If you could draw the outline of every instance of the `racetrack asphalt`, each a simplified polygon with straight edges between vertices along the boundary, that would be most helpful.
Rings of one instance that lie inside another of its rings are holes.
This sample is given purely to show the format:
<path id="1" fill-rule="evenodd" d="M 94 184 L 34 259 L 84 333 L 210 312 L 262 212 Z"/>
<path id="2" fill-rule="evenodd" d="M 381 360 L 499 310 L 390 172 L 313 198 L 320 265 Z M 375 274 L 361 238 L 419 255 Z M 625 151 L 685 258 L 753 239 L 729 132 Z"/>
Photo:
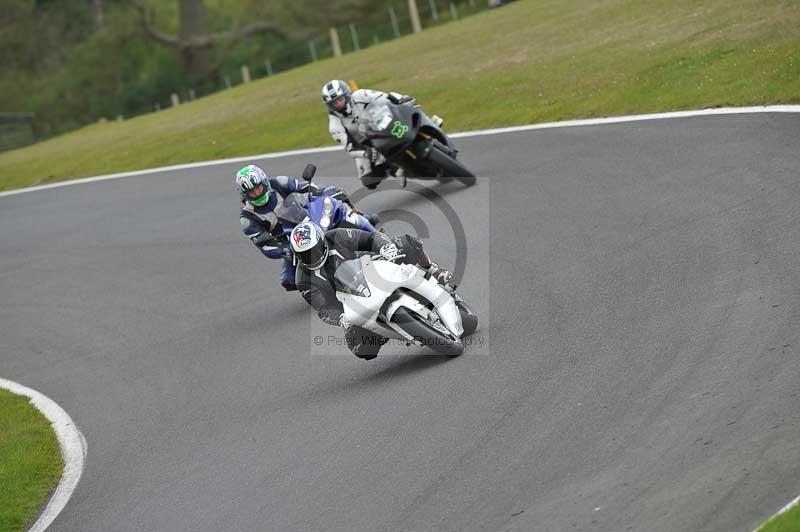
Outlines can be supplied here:
<path id="1" fill-rule="evenodd" d="M 316 350 L 311 336 L 320 326 L 296 293 L 283 293 L 278 285 L 279 262 L 265 259 L 241 236 L 232 177 L 239 164 L 174 171 L 0 197 L 0 375 L 36 389 L 57 401 L 79 425 L 89 445 L 86 469 L 74 495 L 51 531 L 524 531 L 543 530 L 750 531 L 800 492 L 800 118 L 794 113 L 687 118 L 521 132 L 457 140 L 464 162 L 483 177 L 475 187 L 427 183 L 456 211 L 467 241 L 466 268 L 460 291 L 483 318 L 477 336 L 486 342 L 451 360 L 413 348 L 365 363 L 339 346 Z M 446 267 L 455 260 L 456 245 L 441 211 L 420 194 L 379 191 L 361 201 L 363 209 L 414 215 L 428 224 L 427 251 Z M 319 165 L 319 181 L 357 189 L 357 179 L 324 179 L 353 172 L 351 159 L 338 152 L 265 160 L 268 173 L 298 175 L 306 161 Z M 407 230 L 409 224 L 395 220 L 390 230 Z"/>

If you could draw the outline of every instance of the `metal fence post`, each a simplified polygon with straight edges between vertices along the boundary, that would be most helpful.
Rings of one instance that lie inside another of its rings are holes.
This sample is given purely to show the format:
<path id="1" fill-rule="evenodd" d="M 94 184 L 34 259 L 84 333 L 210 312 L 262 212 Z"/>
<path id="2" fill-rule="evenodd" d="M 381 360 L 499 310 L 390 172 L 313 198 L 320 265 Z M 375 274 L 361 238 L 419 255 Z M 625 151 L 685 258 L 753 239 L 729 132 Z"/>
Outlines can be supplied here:
<path id="1" fill-rule="evenodd" d="M 413 32 L 418 33 L 422 31 L 422 27 L 421 24 L 418 10 L 416 0 L 408 0 L 408 4 L 409 12 L 412 24 Z"/>
<path id="2" fill-rule="evenodd" d="M 333 50 L 334 57 L 341 57 L 342 53 L 341 45 L 338 32 L 333 26 L 329 30 L 331 42 Z"/>
<path id="3" fill-rule="evenodd" d="M 180 105 L 180 99 L 177 93 L 172 93 L 171 96 L 171 102 L 173 107 Z"/>
<path id="4" fill-rule="evenodd" d="M 249 68 L 247 65 L 242 65 L 241 67 L 242 81 L 244 83 L 249 83 L 251 80 Z"/>
<path id="5" fill-rule="evenodd" d="M 457 20 L 458 18 L 458 13 L 456 5 L 451 1 L 449 5 L 450 9 L 450 12 L 452 20 Z"/>
<path id="6" fill-rule="evenodd" d="M 434 21 L 437 22 L 439 21 L 439 17 L 437 8 L 435 0 L 428 0 L 432 15 Z"/>
<path id="7" fill-rule="evenodd" d="M 350 22 L 349 27 L 353 44 L 354 50 L 360 50 L 360 46 L 357 31 L 354 24 Z"/>
<path id="8" fill-rule="evenodd" d="M 393 29 L 394 35 L 395 33 L 395 38 L 399 38 L 401 36 L 398 23 L 396 14 L 393 7 L 389 6 L 389 13 Z"/>
<path id="9" fill-rule="evenodd" d="M 224 78 L 223 78 L 226 88 L 229 89 L 231 88 L 231 82 L 229 77 L 228 76 L 224 76 Z"/>
<path id="10" fill-rule="evenodd" d="M 267 76 L 271 76 L 273 75 L 273 71 L 271 61 L 269 60 L 265 60 L 264 64 L 265 64 L 267 75 Z"/>
<path id="11" fill-rule="evenodd" d="M 309 43 L 309 48 L 312 62 L 316 62 L 318 58 L 317 53 L 316 47 L 314 41 L 315 40 L 310 40 Z"/>

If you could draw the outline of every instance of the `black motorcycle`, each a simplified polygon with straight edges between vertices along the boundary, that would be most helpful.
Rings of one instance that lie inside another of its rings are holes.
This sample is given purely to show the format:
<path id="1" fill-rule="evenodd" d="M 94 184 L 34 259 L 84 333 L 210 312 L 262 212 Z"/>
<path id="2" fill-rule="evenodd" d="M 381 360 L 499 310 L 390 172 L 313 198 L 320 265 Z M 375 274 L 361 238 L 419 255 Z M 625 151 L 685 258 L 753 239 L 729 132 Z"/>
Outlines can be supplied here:
<path id="1" fill-rule="evenodd" d="M 361 121 L 359 133 L 363 136 L 362 143 L 375 149 L 385 158 L 390 169 L 396 174 L 398 169 L 403 169 L 402 174 L 407 177 L 448 181 L 452 178 L 457 179 L 465 185 L 470 186 L 476 183 L 476 176 L 457 159 L 457 151 L 443 130 L 439 127 L 419 108 L 407 105 L 398 105 L 387 102 L 368 106 L 365 119 Z"/>

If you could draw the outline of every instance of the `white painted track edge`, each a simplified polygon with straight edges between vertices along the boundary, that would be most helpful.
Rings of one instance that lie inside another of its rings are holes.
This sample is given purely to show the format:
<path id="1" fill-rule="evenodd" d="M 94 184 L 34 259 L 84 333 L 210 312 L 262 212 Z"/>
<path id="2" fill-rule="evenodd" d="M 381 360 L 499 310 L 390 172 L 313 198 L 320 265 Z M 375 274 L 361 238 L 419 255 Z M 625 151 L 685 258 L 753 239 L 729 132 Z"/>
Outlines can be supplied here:
<path id="1" fill-rule="evenodd" d="M 84 468 L 87 449 L 85 438 L 66 411 L 50 398 L 37 391 L 10 380 L 0 378 L 0 387 L 12 393 L 29 398 L 31 404 L 41 412 L 51 423 L 58 440 L 64 465 L 61 477 L 55 490 L 37 519 L 29 529 L 29 532 L 43 532 L 55 519 L 67 504 L 81 477 Z"/>
<path id="2" fill-rule="evenodd" d="M 450 138 L 465 138 L 535 130 L 623 123 L 628 122 L 682 118 L 704 116 L 762 113 L 800 113 L 800 105 L 771 105 L 769 106 L 743 107 L 727 107 L 660 113 L 573 120 L 461 132 L 449 134 Z M 300 155 L 330 152 L 341 150 L 341 146 L 328 146 L 222 159 L 196 162 L 120 173 L 109 174 L 1 192 L 0 197 L 50 189 L 60 187 L 103 181 L 125 177 L 196 168 L 241 162 L 250 162 L 258 160 Z"/>

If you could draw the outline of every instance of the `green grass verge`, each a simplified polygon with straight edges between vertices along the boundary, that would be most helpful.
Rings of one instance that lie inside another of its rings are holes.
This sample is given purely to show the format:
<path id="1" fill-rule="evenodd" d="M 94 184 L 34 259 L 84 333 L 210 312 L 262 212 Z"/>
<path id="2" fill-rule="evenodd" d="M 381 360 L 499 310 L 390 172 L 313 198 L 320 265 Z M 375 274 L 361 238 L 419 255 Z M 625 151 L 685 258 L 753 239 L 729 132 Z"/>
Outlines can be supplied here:
<path id="1" fill-rule="evenodd" d="M 46 499 L 59 481 L 63 465 L 59 446 L 54 432 L 48 420 L 30 403 L 28 398 L 0 389 L 0 531 L 22 531 L 39 512 Z"/>
<path id="2" fill-rule="evenodd" d="M 800 505 L 795 505 L 792 509 L 768 520 L 757 532 L 800 532 Z"/>
<path id="3" fill-rule="evenodd" d="M 322 61 L 170 109 L 121 122 L 100 123 L 30 147 L 0 154 L 0 190 L 106 173 L 281 150 L 332 144 L 318 88 L 332 77 L 358 80 L 360 86 L 407 92 L 416 96 L 426 109 L 445 117 L 451 131 L 579 118 L 699 108 L 800 102 L 800 4 L 791 0 L 525 0 L 339 58 Z"/>

